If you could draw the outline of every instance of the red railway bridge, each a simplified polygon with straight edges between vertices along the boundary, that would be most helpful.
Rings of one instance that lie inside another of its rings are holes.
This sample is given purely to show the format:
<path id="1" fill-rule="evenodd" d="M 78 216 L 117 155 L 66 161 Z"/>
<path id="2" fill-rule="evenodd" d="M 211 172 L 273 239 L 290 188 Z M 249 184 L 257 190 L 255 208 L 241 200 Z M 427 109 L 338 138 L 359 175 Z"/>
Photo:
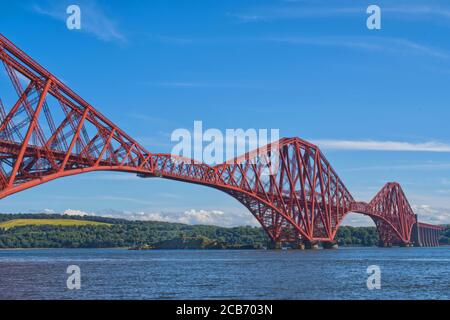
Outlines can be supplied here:
<path id="1" fill-rule="evenodd" d="M 260 223 L 276 247 L 283 242 L 295 243 L 300 246 L 315 247 L 320 240 L 326 248 L 331 246 L 341 222 L 349 212 L 357 212 L 371 217 L 377 226 L 381 246 L 404 245 L 437 246 L 441 227 L 419 223 L 400 185 L 394 182 L 386 184 L 376 196 L 368 203 L 355 200 L 317 146 L 298 138 L 285 138 L 220 165 L 212 166 L 169 154 L 152 153 L 148 151 L 59 80 L 0 34 L 0 57 L 10 81 L 11 93 L 1 91 L 0 100 L 0 199 L 57 178 L 88 172 L 109 170 L 134 173 L 142 177 L 159 177 L 208 186 L 226 192 L 245 206 Z M 275 171 L 271 162 L 274 152 L 278 155 Z M 2 103 L 8 100 L 12 103 Z"/>

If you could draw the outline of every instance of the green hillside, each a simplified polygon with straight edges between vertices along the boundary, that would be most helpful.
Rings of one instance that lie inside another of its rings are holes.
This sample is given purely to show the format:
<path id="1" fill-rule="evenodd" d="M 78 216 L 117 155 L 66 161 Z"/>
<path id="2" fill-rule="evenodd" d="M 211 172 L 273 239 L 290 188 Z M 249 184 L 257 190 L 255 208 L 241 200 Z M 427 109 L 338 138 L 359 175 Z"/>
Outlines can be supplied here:
<path id="1" fill-rule="evenodd" d="M 52 214 L 0 214 L 0 248 L 101 248 L 128 247 L 162 249 L 246 249 L 267 247 L 268 239 L 262 228 L 247 226 L 228 228 L 205 225 L 188 225 L 184 224 L 153 221 L 134 221 L 93 216 L 75 216 Z M 338 231 L 335 239 L 340 246 L 375 246 L 378 242 L 378 235 L 375 227 L 355 227 L 341 226 Z M 440 238 L 441 244 L 450 244 L 450 228 L 449 225 Z"/>
<path id="2" fill-rule="evenodd" d="M 0 228 L 7 230 L 12 228 L 26 226 L 46 225 L 69 226 L 95 225 L 100 226 L 109 226 L 111 225 L 103 222 L 89 221 L 70 219 L 14 219 L 6 221 L 0 223 Z"/>

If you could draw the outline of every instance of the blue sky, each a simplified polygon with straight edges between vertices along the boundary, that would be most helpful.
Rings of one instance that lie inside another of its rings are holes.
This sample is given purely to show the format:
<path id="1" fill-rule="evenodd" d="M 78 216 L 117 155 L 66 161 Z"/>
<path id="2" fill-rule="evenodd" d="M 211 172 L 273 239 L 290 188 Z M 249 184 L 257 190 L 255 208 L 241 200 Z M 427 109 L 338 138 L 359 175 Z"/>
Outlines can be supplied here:
<path id="1" fill-rule="evenodd" d="M 167 152 L 171 150 L 170 133 L 177 128 L 192 129 L 194 120 L 202 120 L 205 128 L 279 128 L 281 136 L 296 136 L 316 142 L 357 199 L 369 201 L 387 180 L 401 183 L 412 205 L 423 221 L 450 223 L 450 89 L 450 4 L 445 1 L 319 1 L 272 0 L 206 1 L 8 1 L 0 0 L 0 29 L 2 33 L 62 80 L 115 123 L 153 152 Z M 208 188 L 157 179 L 140 179 L 131 175 L 103 172 L 65 178 L 25 191 L 2 200 L 2 212 L 80 212 L 110 214 L 121 217 L 229 225 L 254 224 L 254 220 L 244 207 L 226 195 Z M 68 4 L 78 4 L 82 12 L 82 30 L 67 30 L 65 22 Z M 382 11 L 382 30 L 366 29 L 366 9 L 369 4 L 378 4 Z M 360 215 L 350 215 L 345 222 L 357 225 L 368 223 Z"/>

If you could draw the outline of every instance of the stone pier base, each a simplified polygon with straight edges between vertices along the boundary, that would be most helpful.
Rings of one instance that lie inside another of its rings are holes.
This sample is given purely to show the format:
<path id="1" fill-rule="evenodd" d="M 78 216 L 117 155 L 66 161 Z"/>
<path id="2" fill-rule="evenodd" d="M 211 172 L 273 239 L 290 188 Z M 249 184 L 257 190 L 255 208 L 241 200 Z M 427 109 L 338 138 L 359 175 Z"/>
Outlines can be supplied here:
<path id="1" fill-rule="evenodd" d="M 387 243 L 381 240 L 380 240 L 378 244 L 378 247 L 389 248 L 387 247 L 392 247 L 392 243 Z"/>
<path id="2" fill-rule="evenodd" d="M 335 242 L 323 242 L 322 245 L 323 249 L 338 249 L 338 244 Z"/>
<path id="3" fill-rule="evenodd" d="M 281 250 L 282 246 L 282 245 L 281 241 L 270 241 L 268 245 L 268 249 L 273 250 Z"/>
<path id="4" fill-rule="evenodd" d="M 295 245 L 294 249 L 295 248 L 297 250 L 304 250 L 306 249 L 305 244 L 303 241 L 298 241 Z"/>
<path id="5" fill-rule="evenodd" d="M 305 249 L 308 249 L 315 250 L 319 249 L 319 245 L 318 241 L 304 241 Z"/>
<path id="6" fill-rule="evenodd" d="M 401 245 L 400 243 L 400 247 L 413 247 L 413 244 L 409 243 L 405 244 L 406 243 L 402 243 Z"/>

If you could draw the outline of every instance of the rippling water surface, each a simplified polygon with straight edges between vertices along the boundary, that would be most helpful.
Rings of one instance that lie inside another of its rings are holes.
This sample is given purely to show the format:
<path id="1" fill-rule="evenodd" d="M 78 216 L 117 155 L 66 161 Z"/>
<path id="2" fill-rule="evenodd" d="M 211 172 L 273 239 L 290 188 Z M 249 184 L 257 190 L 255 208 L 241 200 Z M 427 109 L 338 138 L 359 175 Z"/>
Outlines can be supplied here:
<path id="1" fill-rule="evenodd" d="M 133 251 L 117 249 L 59 249 L 37 250 L 0 250 L 0 299 L 450 299 L 450 247 L 434 248 L 342 248 L 338 250 L 298 251 L 203 251 Z M 67 275 L 66 270 L 69 265 L 78 265 L 81 270 L 81 290 L 69 290 L 66 285 Z M 367 290 L 367 267 L 371 265 L 378 265 L 381 270 L 381 290 Z"/>

